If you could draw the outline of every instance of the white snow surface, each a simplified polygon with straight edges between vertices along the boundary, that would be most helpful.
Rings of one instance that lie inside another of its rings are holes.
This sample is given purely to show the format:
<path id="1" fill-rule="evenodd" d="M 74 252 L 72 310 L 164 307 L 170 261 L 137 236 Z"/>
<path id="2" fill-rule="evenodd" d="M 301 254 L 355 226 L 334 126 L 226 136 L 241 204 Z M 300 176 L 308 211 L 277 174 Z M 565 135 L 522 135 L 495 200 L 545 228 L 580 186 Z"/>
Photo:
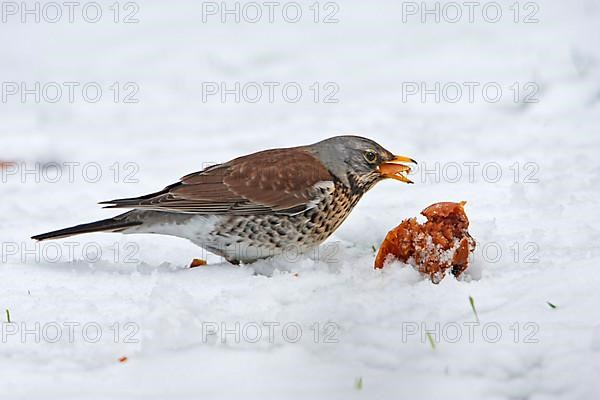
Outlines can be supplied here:
<path id="1" fill-rule="evenodd" d="M 100 1 L 105 15 L 100 22 L 23 23 L 13 17 L 0 24 L 0 75 L 2 82 L 96 82 L 104 89 L 101 101 L 91 105 L 78 95 L 73 103 L 10 99 L 0 104 L 0 161 L 16 161 L 19 172 L 2 174 L 0 296 L 2 327 L 0 349 L 0 398 L 138 398 L 493 399 L 597 399 L 600 393 L 599 187 L 600 183 L 600 3 L 595 0 L 536 0 L 538 23 L 514 23 L 510 2 L 501 2 L 503 19 L 489 24 L 476 12 L 476 22 L 421 22 L 417 15 L 402 23 L 402 1 L 336 1 L 338 24 L 313 23 L 309 2 L 301 2 L 304 14 L 300 22 L 221 23 L 216 16 L 202 23 L 202 1 L 139 1 L 138 24 L 112 23 L 111 2 Z M 183 239 L 154 235 L 93 234 L 36 245 L 30 235 L 115 215 L 95 202 L 153 192 L 206 165 L 270 147 L 296 146 L 347 132 L 369 137 L 396 153 L 412 157 L 431 170 L 437 161 L 444 176 L 413 174 L 414 186 L 390 180 L 375 187 L 315 256 L 279 258 L 234 268 Z M 398 261 L 381 270 L 373 270 L 374 252 L 390 229 L 435 202 L 466 200 L 471 233 L 478 243 L 471 267 L 460 281 L 449 275 L 437 286 Z M 235 101 L 202 100 L 202 82 L 298 82 L 304 90 L 301 102 Z M 402 83 L 496 82 L 503 88 L 502 100 L 491 104 L 477 94 L 474 102 L 402 100 Z M 70 183 L 65 167 L 56 183 L 34 171 L 35 164 L 80 162 Z M 139 87 L 136 104 L 113 103 L 110 85 L 135 81 Z M 338 84 L 337 103 L 314 102 L 309 88 L 314 82 Z M 536 82 L 538 103 L 513 102 L 511 84 Z M 81 166 L 95 161 L 103 173 L 98 183 L 83 179 Z M 192 258 L 208 258 L 209 266 L 188 269 Z M 481 172 L 489 162 L 503 173 L 496 183 L 494 168 Z M 125 175 L 133 170 L 137 183 L 126 183 Z M 480 163 L 471 175 L 463 163 Z M 522 1 L 520 19 L 531 12 Z M 461 166 L 462 177 L 455 183 L 456 164 Z M 469 302 L 472 296 L 479 324 Z"/>

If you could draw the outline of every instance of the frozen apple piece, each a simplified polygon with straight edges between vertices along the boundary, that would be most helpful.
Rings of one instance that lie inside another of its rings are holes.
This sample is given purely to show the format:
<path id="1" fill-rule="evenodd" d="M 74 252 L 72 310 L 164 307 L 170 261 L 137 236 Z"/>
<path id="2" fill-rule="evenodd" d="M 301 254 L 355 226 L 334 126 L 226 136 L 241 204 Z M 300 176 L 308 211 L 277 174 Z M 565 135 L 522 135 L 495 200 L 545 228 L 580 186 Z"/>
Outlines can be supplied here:
<path id="1" fill-rule="evenodd" d="M 441 202 L 430 205 L 420 213 L 428 219 L 425 223 L 421 224 L 414 218 L 407 219 L 387 234 L 380 248 L 375 260 L 375 268 L 381 268 L 391 260 L 396 260 L 413 265 L 417 270 L 426 275 L 435 283 L 439 283 L 444 277 L 448 268 L 455 277 L 460 276 L 468 267 L 470 254 L 475 248 L 475 242 L 468 232 L 469 221 L 464 210 L 465 202 Z"/>

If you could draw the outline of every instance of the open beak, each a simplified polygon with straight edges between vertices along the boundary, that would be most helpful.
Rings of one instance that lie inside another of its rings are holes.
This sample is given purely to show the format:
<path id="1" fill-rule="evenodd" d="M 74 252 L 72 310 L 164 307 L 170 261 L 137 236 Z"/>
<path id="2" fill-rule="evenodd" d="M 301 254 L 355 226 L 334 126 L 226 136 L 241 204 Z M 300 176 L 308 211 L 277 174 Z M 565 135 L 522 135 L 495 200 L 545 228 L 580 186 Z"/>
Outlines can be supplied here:
<path id="1" fill-rule="evenodd" d="M 398 180 L 403 182 L 412 184 L 413 182 L 407 178 L 406 174 L 411 172 L 411 168 L 403 163 L 410 163 L 417 164 L 417 162 L 410 158 L 396 155 L 392 160 L 384 162 L 377 167 L 381 175 L 385 178 L 390 178 Z"/>

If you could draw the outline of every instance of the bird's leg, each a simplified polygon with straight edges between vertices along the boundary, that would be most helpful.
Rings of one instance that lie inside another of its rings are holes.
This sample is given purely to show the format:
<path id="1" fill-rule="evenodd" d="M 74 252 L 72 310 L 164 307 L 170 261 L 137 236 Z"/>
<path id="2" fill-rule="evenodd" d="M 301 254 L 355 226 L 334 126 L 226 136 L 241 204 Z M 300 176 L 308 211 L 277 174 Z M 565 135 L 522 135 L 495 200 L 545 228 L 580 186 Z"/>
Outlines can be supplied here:
<path id="1" fill-rule="evenodd" d="M 207 265 L 207 261 L 203 259 L 195 258 L 190 262 L 189 268 L 193 268 Z M 239 260 L 231 258 L 225 258 L 227 262 L 228 262 L 233 265 L 238 266 L 239 266 L 240 262 Z"/>

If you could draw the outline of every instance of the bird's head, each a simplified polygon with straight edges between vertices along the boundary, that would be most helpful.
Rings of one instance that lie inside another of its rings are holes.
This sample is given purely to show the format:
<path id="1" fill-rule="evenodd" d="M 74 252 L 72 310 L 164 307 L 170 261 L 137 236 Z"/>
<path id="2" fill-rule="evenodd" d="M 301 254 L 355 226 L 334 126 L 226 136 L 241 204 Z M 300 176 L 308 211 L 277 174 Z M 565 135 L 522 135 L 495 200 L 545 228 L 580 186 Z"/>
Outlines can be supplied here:
<path id="1" fill-rule="evenodd" d="M 336 136 L 306 147 L 316 155 L 334 176 L 350 187 L 367 190 L 382 179 L 391 178 L 407 183 L 413 183 L 406 176 L 412 169 L 403 163 L 417 163 L 413 159 L 403 156 L 395 155 L 370 139 L 357 136 Z"/>

